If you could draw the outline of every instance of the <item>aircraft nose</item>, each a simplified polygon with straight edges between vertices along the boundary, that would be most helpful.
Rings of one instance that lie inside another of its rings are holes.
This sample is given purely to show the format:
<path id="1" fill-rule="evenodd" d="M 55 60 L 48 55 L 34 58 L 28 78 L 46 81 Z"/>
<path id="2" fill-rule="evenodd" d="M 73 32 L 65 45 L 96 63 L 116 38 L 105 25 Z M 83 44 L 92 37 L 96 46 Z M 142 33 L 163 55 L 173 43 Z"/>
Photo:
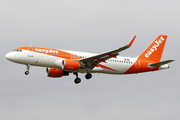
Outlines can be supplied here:
<path id="1" fill-rule="evenodd" d="M 6 59 L 11 60 L 12 58 L 12 54 L 10 53 L 8 53 L 5 55 Z"/>

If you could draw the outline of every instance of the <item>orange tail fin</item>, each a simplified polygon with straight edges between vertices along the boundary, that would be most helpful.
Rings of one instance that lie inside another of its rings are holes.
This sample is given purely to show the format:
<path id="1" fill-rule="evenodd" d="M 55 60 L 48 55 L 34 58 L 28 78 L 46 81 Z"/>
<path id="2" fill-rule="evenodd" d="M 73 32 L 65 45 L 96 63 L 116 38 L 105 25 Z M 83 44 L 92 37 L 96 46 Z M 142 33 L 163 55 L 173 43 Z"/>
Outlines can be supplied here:
<path id="1" fill-rule="evenodd" d="M 137 58 L 142 59 L 155 62 L 160 62 L 160 61 L 163 51 L 166 41 L 167 37 L 166 35 L 159 35 L 152 43 L 152 44 Z"/>

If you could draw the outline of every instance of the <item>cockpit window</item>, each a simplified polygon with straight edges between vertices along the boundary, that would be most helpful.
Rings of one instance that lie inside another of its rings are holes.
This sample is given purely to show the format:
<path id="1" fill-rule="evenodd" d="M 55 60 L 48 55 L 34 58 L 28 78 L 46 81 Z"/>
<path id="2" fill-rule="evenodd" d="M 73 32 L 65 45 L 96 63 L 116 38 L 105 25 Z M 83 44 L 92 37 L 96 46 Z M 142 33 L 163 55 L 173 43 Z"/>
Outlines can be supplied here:
<path id="1" fill-rule="evenodd" d="M 15 49 L 12 51 L 22 52 L 22 50 L 20 49 Z"/>

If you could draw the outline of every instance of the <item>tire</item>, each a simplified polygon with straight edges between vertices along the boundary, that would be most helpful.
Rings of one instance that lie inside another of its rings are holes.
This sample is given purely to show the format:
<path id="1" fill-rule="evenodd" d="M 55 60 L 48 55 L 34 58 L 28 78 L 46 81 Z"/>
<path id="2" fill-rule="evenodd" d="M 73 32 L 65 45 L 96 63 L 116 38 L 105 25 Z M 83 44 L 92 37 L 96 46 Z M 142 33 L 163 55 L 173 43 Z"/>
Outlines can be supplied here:
<path id="1" fill-rule="evenodd" d="M 81 81 L 81 79 L 79 78 L 77 78 L 74 80 L 75 84 L 79 84 Z"/>
<path id="2" fill-rule="evenodd" d="M 91 73 L 87 73 L 85 76 L 86 79 L 91 79 L 92 78 L 92 74 Z"/>
<path id="3" fill-rule="evenodd" d="M 27 71 L 26 70 L 25 75 L 28 75 L 29 73 L 29 71 Z"/>

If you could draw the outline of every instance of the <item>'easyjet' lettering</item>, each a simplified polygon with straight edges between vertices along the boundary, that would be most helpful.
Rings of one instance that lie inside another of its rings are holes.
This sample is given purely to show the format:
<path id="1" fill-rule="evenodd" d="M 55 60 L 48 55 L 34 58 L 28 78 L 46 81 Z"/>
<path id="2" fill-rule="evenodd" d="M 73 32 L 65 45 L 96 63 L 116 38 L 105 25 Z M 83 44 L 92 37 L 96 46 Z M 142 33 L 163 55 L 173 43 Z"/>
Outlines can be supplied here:
<path id="1" fill-rule="evenodd" d="M 37 49 L 36 47 L 35 51 L 42 52 L 44 52 L 49 53 L 47 52 L 52 53 L 57 53 L 58 55 L 58 51 L 56 50 L 57 51 L 53 50 L 49 49 L 51 50 L 45 49 Z"/>
<path id="2" fill-rule="evenodd" d="M 145 56 L 147 59 L 153 52 L 157 50 L 159 46 L 165 39 L 161 36 L 160 39 L 155 41 L 155 44 L 151 47 L 153 48 L 149 48 L 151 49 L 145 54 Z"/>

